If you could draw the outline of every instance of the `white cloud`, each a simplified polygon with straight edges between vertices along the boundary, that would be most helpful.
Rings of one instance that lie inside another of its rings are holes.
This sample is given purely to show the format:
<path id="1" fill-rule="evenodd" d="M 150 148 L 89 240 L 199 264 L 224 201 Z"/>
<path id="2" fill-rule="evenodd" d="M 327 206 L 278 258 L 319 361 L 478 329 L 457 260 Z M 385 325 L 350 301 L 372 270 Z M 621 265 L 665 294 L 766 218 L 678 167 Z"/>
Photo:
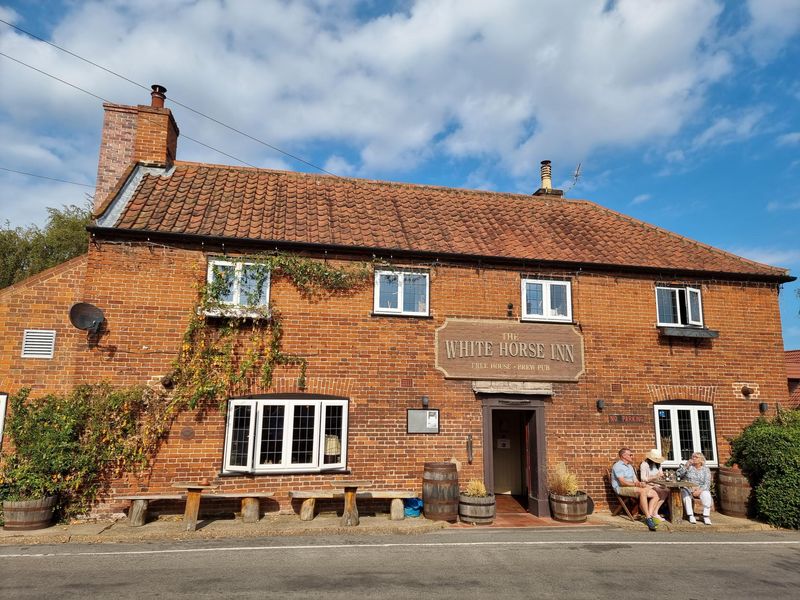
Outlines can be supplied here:
<path id="1" fill-rule="evenodd" d="M 725 145 L 754 136 L 758 133 L 758 127 L 769 110 L 763 107 L 751 107 L 735 115 L 719 117 L 709 126 L 693 139 L 693 149 L 697 149 L 711 145 Z"/>
<path id="2" fill-rule="evenodd" d="M 787 40 L 800 32 L 800 11 L 796 0 L 748 0 L 747 6 L 751 21 L 745 33 L 746 38 L 753 54 L 756 59 L 763 62 L 773 57 L 783 46 Z"/>
<path id="3" fill-rule="evenodd" d="M 767 210 L 770 212 L 774 212 L 786 210 L 800 210 L 800 201 L 788 202 L 770 201 L 767 205 Z"/>
<path id="4" fill-rule="evenodd" d="M 788 267 L 800 265 L 800 249 L 789 249 L 761 247 L 737 247 L 730 250 L 735 254 L 764 264 Z"/>
<path id="5" fill-rule="evenodd" d="M 793 145 L 800 144 L 800 132 L 790 132 L 792 133 L 783 134 L 777 138 L 777 142 L 779 146 Z"/>
<path id="6" fill-rule="evenodd" d="M 630 203 L 632 205 L 636 205 L 644 203 L 648 201 L 652 198 L 652 195 L 648 193 L 643 193 L 645 194 L 640 194 L 634 197 Z"/>

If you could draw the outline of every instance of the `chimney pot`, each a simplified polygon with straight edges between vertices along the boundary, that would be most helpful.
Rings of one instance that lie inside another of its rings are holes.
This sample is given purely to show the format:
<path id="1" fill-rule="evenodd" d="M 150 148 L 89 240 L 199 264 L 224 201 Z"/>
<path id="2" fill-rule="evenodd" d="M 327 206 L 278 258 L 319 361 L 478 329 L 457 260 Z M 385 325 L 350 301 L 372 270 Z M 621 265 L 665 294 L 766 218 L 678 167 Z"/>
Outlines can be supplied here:
<path id="1" fill-rule="evenodd" d="M 546 190 L 552 189 L 551 168 L 551 160 L 542 160 L 541 163 L 541 187 Z"/>
<path id="2" fill-rule="evenodd" d="M 156 84 L 151 86 L 152 91 L 151 94 L 151 107 L 163 108 L 167 89 L 163 86 Z"/>

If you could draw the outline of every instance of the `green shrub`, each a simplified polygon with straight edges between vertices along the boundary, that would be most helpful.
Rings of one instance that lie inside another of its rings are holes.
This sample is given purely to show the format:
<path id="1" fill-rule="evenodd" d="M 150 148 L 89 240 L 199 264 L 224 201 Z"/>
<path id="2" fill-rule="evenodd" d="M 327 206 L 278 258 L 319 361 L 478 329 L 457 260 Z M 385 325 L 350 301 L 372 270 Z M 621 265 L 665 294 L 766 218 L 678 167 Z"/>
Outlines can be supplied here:
<path id="1" fill-rule="evenodd" d="M 739 436 L 732 440 L 732 453 L 728 465 L 738 464 L 749 479 L 755 491 L 757 515 L 772 524 L 783 527 L 800 528 L 800 410 L 780 411 L 773 420 L 759 418 L 746 428 Z"/>
<path id="2" fill-rule="evenodd" d="M 792 469 L 781 472 L 771 472 L 765 476 L 755 491 L 756 500 L 759 512 L 771 524 L 778 527 L 800 529 L 800 470 Z"/>
<path id="3" fill-rule="evenodd" d="M 145 466 L 154 453 L 168 427 L 171 416 L 170 405 L 165 397 L 148 388 L 113 389 L 107 384 L 79 386 L 66 396 L 50 395 L 35 399 L 29 398 L 29 389 L 24 389 L 10 398 L 7 431 L 14 448 L 4 449 L 0 459 L 0 500 L 34 499 L 52 495 L 57 496 L 56 512 L 59 517 L 68 517 L 86 511 L 110 476 Z"/>

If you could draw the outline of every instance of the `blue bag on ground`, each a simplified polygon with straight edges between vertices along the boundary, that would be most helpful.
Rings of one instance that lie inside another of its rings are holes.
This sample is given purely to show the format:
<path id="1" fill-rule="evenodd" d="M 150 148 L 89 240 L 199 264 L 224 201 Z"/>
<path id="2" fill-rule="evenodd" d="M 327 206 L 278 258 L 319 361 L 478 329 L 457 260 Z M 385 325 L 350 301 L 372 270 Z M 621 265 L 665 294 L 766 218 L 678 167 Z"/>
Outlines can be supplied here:
<path id="1" fill-rule="evenodd" d="M 404 508 L 404 515 L 407 517 L 419 517 L 423 506 L 423 501 L 419 498 L 408 498 L 403 500 Z"/>

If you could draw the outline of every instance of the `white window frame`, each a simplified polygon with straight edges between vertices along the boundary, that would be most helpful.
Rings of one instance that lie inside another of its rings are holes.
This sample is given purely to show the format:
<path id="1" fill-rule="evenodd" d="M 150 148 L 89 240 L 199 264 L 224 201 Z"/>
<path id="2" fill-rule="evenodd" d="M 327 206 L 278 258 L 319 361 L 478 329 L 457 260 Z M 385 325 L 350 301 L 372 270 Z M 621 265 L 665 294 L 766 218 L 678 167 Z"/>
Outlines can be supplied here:
<path id="1" fill-rule="evenodd" d="M 657 285 L 655 288 L 655 295 L 657 319 L 657 326 L 674 327 L 703 327 L 703 313 L 702 294 L 699 288 L 688 286 L 675 286 Z M 678 310 L 677 323 L 667 322 L 662 321 L 658 303 L 659 290 L 667 290 L 675 295 L 675 304 Z M 691 299 L 692 295 L 696 295 L 698 301 L 699 313 L 699 320 L 691 319 Z M 685 293 L 685 302 L 681 303 L 679 293 L 682 289 Z M 686 323 L 683 322 L 685 316 Z"/>
<path id="2" fill-rule="evenodd" d="M 4 428 L 4 424 L 7 407 L 8 394 L 4 392 L 0 392 L 0 449 L 2 449 L 3 442 Z"/>
<path id="3" fill-rule="evenodd" d="M 571 285 L 571 281 L 565 280 L 554 280 L 523 278 L 521 281 L 521 309 L 523 321 L 536 321 L 563 322 L 572 323 Z M 527 288 L 530 284 L 542 286 L 543 302 L 543 314 L 527 313 Z M 551 287 L 555 285 L 566 286 L 567 315 L 555 315 L 551 303 Z"/>
<path id="4" fill-rule="evenodd" d="M 709 422 L 711 430 L 711 441 L 715 459 L 711 460 L 707 456 L 706 467 L 719 467 L 719 455 L 716 440 L 716 431 L 713 407 L 711 405 L 697 404 L 662 403 L 654 405 L 655 444 L 660 453 L 666 457 L 669 450 L 661 447 L 661 439 L 666 436 L 660 430 L 659 410 L 670 410 L 670 429 L 669 436 L 672 440 L 673 460 L 663 462 L 661 467 L 673 468 L 677 467 L 685 461 L 679 456 L 680 444 L 680 433 L 678 421 L 678 410 L 690 410 L 690 417 L 692 440 L 692 452 L 702 452 L 700 441 L 700 437 L 698 413 L 702 411 L 709 413 Z"/>
<path id="5" fill-rule="evenodd" d="M 408 269 L 404 270 L 384 270 L 375 270 L 374 281 L 374 297 L 373 312 L 376 314 L 385 314 L 415 316 L 428 316 L 430 303 L 430 274 L 425 271 L 420 271 Z M 404 303 L 404 275 L 415 275 L 424 277 L 426 294 L 424 310 L 419 312 L 413 311 L 406 311 L 403 309 Z M 397 308 L 388 308 L 380 306 L 380 279 L 382 275 L 395 275 L 398 279 L 398 304 Z"/>
<path id="6" fill-rule="evenodd" d="M 233 299 L 230 301 L 216 300 L 222 308 L 206 310 L 206 314 L 210 316 L 233 316 L 254 317 L 265 316 L 255 309 L 260 308 L 267 309 L 270 301 L 271 287 L 271 272 L 268 272 L 264 284 L 265 303 L 254 306 L 242 304 L 241 291 L 241 280 L 243 271 L 246 266 L 253 266 L 259 263 L 229 259 L 210 258 L 208 262 L 207 273 L 207 281 L 209 285 L 213 284 L 216 266 L 234 268 L 234 279 L 232 283 L 232 291 Z"/>
<path id="7" fill-rule="evenodd" d="M 56 330 L 34 329 L 25 329 L 23 333 L 21 358 L 48 359 L 52 359 L 54 355 L 56 336 Z M 44 350 L 32 352 L 28 344 L 33 344 Z M 35 336 L 39 338 L 37 340 L 29 339 Z M 44 345 L 49 345 L 49 348 Z"/>
<path id="8" fill-rule="evenodd" d="M 225 438 L 223 467 L 225 472 L 239 472 L 260 474 L 269 473 L 306 473 L 345 470 L 347 458 L 348 411 L 348 400 L 344 399 L 295 398 L 287 399 L 261 398 L 257 399 L 229 399 Z M 271 465 L 257 463 L 257 456 L 261 443 L 261 423 L 263 419 L 263 410 L 265 406 L 284 406 L 283 449 L 281 462 Z M 314 460 L 309 463 L 291 463 L 291 454 L 293 430 L 292 426 L 295 406 L 313 405 L 315 409 L 313 454 Z M 248 439 L 247 465 L 230 465 L 230 457 L 234 408 L 238 406 L 250 406 L 251 410 Z M 325 463 L 324 425 L 325 411 L 329 406 L 342 406 L 342 429 L 340 441 L 341 449 L 339 462 L 333 463 Z"/>

